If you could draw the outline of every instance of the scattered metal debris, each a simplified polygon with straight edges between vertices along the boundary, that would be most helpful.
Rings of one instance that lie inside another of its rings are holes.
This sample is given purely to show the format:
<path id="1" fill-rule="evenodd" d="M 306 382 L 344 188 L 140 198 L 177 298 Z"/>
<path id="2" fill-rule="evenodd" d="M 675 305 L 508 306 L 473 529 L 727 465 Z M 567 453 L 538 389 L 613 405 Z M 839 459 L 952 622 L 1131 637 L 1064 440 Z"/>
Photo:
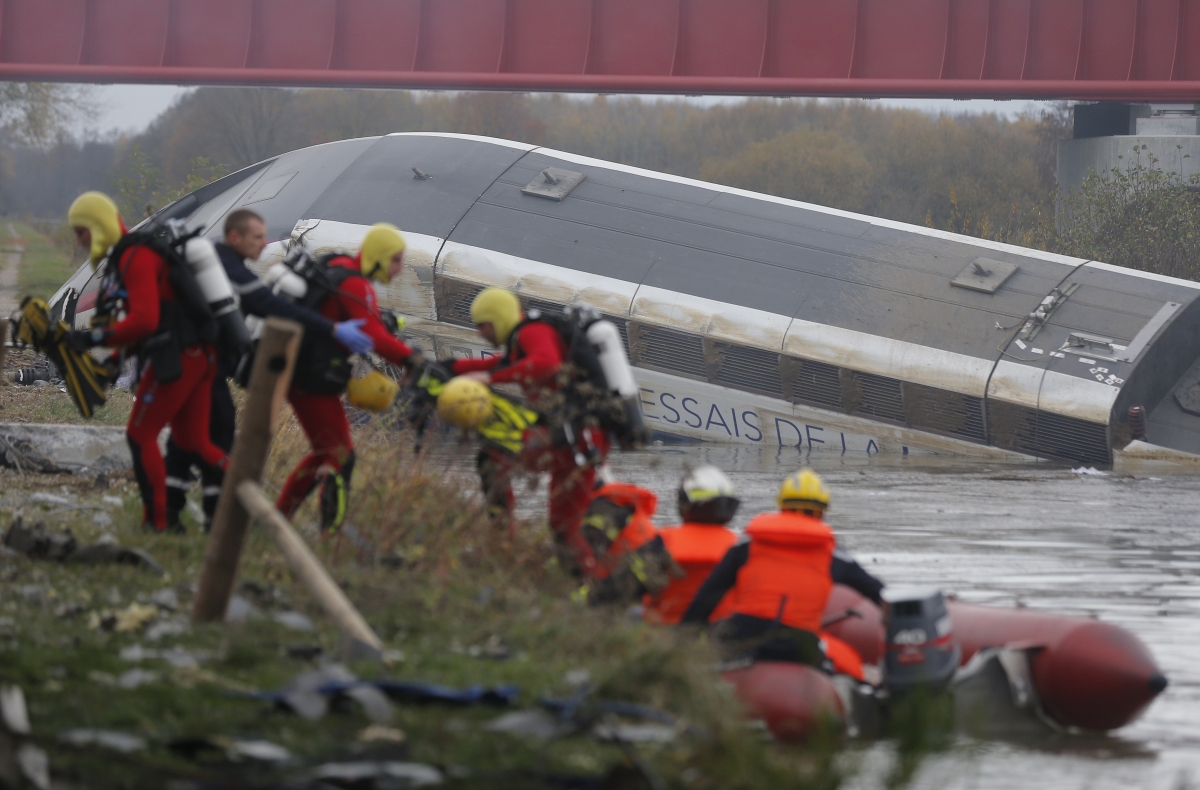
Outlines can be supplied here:
<path id="1" fill-rule="evenodd" d="M 423 764 L 391 761 L 360 761 L 356 762 L 328 763 L 317 767 L 308 774 L 310 779 L 338 787 L 359 787 L 370 781 L 391 780 L 388 786 L 405 788 L 438 785 L 444 782 L 444 774 L 435 767 Z"/>
<path id="2" fill-rule="evenodd" d="M 127 470 L 132 464 L 123 428 L 93 425 L 38 424 L 24 423 L 0 423 L 0 464 L 23 472 L 61 473 L 66 472 L 93 476 L 99 473 L 109 473 Z"/>
<path id="3" fill-rule="evenodd" d="M 178 645 L 166 650 L 146 648 L 139 644 L 133 644 L 122 649 L 119 655 L 122 660 L 133 663 L 151 660 L 160 660 L 177 669 L 191 669 L 198 668 L 201 663 L 210 659 L 212 655 L 207 651 L 189 651 Z"/>
<path id="4" fill-rule="evenodd" d="M 153 642 L 169 636 L 180 636 L 190 631 L 190 622 L 184 615 L 172 619 L 158 620 L 149 626 L 144 635 L 146 640 Z"/>
<path id="5" fill-rule="evenodd" d="M 101 539 L 97 543 L 82 547 L 66 558 L 68 562 L 86 564 L 125 564 L 137 566 L 161 576 L 166 574 L 165 570 L 156 560 L 143 550 L 118 546 L 114 541 Z"/>
<path id="6" fill-rule="evenodd" d="M 123 689 L 132 690 L 140 687 L 140 686 L 158 682 L 162 679 L 160 673 L 137 668 L 126 671 L 117 678 L 117 685 Z"/>
<path id="7" fill-rule="evenodd" d="M 32 743 L 27 742 L 21 744 L 16 751 L 17 762 L 24 777 L 39 790 L 50 790 L 51 782 L 49 770 L 49 759 L 44 750 Z"/>
<path id="8" fill-rule="evenodd" d="M 540 741 L 547 741 L 572 734 L 578 729 L 574 725 L 560 721 L 545 710 L 539 709 L 529 709 L 507 713 L 491 721 L 484 729 L 493 732 L 500 732 L 529 738 Z"/>
<path id="9" fill-rule="evenodd" d="M 114 631 L 121 633 L 132 632 L 143 628 L 158 616 L 158 609 L 152 606 L 134 603 L 119 611 L 104 610 L 90 612 L 88 627 L 93 630 Z"/>
<path id="10" fill-rule="evenodd" d="M 227 756 L 234 762 L 249 760 L 271 763 L 281 763 L 289 761 L 292 757 L 290 752 L 282 746 L 263 740 L 237 739 L 228 739 L 220 738 L 215 741 L 224 745 Z"/>
<path id="11" fill-rule="evenodd" d="M 605 721 L 597 725 L 592 732 L 597 739 L 603 741 L 634 743 L 668 743 L 673 741 L 679 736 L 676 728 L 661 724 L 633 724 L 610 722 Z"/>
<path id="12" fill-rule="evenodd" d="M 166 611 L 173 612 L 178 611 L 179 607 L 179 600 L 177 592 L 172 588 L 163 588 L 155 592 L 149 596 L 149 602 Z"/>
<path id="13" fill-rule="evenodd" d="M 19 735 L 30 735 L 32 731 L 28 716 L 27 708 L 23 691 L 20 686 L 5 686 L 0 688 L 0 718 L 9 732 Z"/>
<path id="14" fill-rule="evenodd" d="M 80 728 L 68 730 L 58 734 L 59 740 L 77 747 L 96 746 L 127 754 L 144 750 L 147 746 L 146 740 L 140 736 L 122 732 L 109 730 Z"/>
<path id="15" fill-rule="evenodd" d="M 250 620 L 262 619 L 263 615 L 262 612 L 245 598 L 239 595 L 233 595 L 230 599 L 226 611 L 225 622 L 244 622 Z"/>
<path id="16" fill-rule="evenodd" d="M 367 743 L 380 741 L 395 744 L 405 744 L 408 738 L 404 732 L 398 729 L 377 724 L 372 724 L 360 731 L 356 736 L 358 741 Z"/>
<path id="17" fill-rule="evenodd" d="M 26 526 L 21 515 L 17 515 L 4 536 L 4 545 L 11 549 L 32 559 L 39 559 L 55 561 L 63 561 L 76 550 L 77 542 L 72 532 L 68 528 L 56 533 L 50 531 L 44 522 L 38 522 L 30 526 Z"/>
<path id="18" fill-rule="evenodd" d="M 88 564 L 129 564 L 144 568 L 162 576 L 166 570 L 145 551 L 120 546 L 109 536 L 91 545 L 80 547 L 70 529 L 53 532 L 42 521 L 29 526 L 24 523 L 23 516 L 17 515 L 4 536 L 3 543 L 9 549 L 32 559 Z M 55 495 L 45 495 L 59 500 Z"/>
<path id="19" fill-rule="evenodd" d="M 238 763 L 251 761 L 274 764 L 288 763 L 293 757 L 286 748 L 268 741 L 259 739 L 242 739 L 219 736 L 179 737 L 169 742 L 167 748 L 186 759 L 201 762 L 210 762 L 214 759 Z"/>
<path id="20" fill-rule="evenodd" d="M 315 630 L 315 626 L 311 620 L 306 616 L 298 612 L 292 611 L 274 612 L 271 617 L 274 621 L 292 630 L 303 631 L 311 631 Z"/>

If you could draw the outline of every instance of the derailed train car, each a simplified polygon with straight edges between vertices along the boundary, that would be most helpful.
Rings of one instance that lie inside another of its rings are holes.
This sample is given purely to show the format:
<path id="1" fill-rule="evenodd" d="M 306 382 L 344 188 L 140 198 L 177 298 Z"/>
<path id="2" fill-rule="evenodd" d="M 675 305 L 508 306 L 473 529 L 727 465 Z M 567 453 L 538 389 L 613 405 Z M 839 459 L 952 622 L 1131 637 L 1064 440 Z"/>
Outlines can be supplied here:
<path id="1" fill-rule="evenodd" d="M 647 425 L 662 434 L 682 439 L 774 445 L 840 453 L 938 452 L 997 457 L 1014 454 L 1104 466 L 1138 459 L 1188 463 L 1200 460 L 1200 284 L 819 207 L 508 141 L 459 135 L 415 133 L 342 141 L 294 151 L 227 176 L 164 208 L 161 213 L 207 227 L 214 238 L 227 212 L 245 206 L 263 215 L 273 242 L 263 259 L 268 264 L 299 236 L 316 249 L 355 246 L 370 223 L 388 220 L 403 229 L 410 244 L 405 273 L 380 293 L 384 303 L 408 316 L 413 340 L 440 355 L 487 353 L 470 325 L 468 305 L 481 288 L 495 284 L 515 290 L 529 307 L 553 310 L 577 301 L 595 305 L 619 326 L 637 374 Z M 95 302 L 86 266 L 55 296 L 54 308 L 79 323 Z M 1130 441 L 1143 430 L 1128 420 L 1131 405 L 1145 409 L 1145 441 Z"/>

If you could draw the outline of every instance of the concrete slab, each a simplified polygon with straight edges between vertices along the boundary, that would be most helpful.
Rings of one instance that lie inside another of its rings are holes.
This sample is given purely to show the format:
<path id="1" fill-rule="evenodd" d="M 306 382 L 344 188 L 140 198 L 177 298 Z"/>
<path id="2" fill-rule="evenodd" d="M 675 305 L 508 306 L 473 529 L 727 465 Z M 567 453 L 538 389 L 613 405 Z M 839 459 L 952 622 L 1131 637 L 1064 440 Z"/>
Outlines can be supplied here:
<path id="1" fill-rule="evenodd" d="M 93 474 L 122 471 L 131 468 L 132 462 L 124 430 L 120 427 L 46 424 L 0 423 L 0 464 L 7 466 L 21 465 L 27 471 L 67 471 L 79 474 Z"/>

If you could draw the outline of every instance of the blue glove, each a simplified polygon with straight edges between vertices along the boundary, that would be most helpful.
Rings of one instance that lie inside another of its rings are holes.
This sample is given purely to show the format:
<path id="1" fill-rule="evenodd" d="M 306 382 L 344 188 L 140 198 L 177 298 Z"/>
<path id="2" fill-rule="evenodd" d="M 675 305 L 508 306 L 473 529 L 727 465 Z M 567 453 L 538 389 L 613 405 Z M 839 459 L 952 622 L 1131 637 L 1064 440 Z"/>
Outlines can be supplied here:
<path id="1" fill-rule="evenodd" d="M 361 330 L 361 326 L 366 322 L 363 318 L 337 323 L 334 327 L 334 336 L 337 341 L 348 348 L 352 353 L 364 354 L 373 350 L 374 342 L 371 337 Z"/>

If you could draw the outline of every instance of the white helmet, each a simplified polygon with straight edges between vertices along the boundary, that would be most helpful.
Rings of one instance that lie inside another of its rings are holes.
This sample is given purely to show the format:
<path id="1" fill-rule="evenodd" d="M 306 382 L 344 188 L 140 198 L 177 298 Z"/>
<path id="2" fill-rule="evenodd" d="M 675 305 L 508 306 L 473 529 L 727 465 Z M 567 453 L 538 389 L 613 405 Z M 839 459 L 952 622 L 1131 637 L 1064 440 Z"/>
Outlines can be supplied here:
<path id="1" fill-rule="evenodd" d="M 702 523 L 725 524 L 733 518 L 740 503 L 736 497 L 733 482 L 718 468 L 711 465 L 704 465 L 689 472 L 681 482 L 678 492 L 678 499 L 680 515 L 685 521 Z"/>

